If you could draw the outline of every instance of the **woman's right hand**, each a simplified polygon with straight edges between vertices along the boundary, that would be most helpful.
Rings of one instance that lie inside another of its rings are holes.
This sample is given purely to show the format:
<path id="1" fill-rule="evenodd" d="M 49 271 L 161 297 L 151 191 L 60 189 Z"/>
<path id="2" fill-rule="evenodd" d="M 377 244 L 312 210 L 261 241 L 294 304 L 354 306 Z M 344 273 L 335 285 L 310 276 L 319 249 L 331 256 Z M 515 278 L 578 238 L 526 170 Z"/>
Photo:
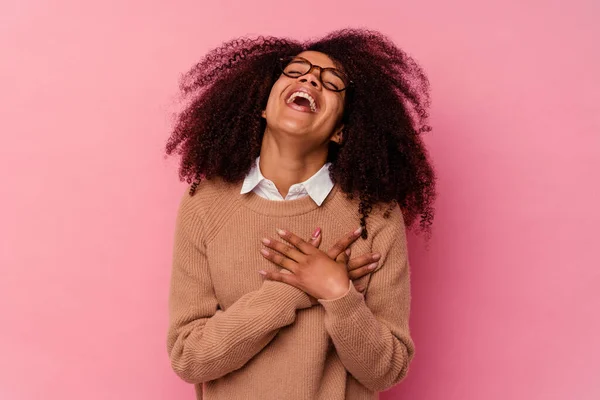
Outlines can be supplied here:
<path id="1" fill-rule="evenodd" d="M 355 241 L 347 242 L 348 235 L 344 235 L 332 247 L 338 246 L 345 250 L 337 257 L 336 261 L 343 262 L 347 265 L 349 277 L 353 282 L 370 273 L 377 267 L 381 255 L 377 253 L 368 253 L 352 259 L 350 259 L 351 253 L 350 245 Z M 322 239 L 322 234 L 320 228 L 318 228 L 313 233 L 313 235 L 308 242 L 317 248 L 320 246 Z M 355 284 L 356 291 L 364 292 L 365 288 L 360 285 Z M 311 304 L 315 305 L 319 304 L 317 300 L 311 296 Z"/>

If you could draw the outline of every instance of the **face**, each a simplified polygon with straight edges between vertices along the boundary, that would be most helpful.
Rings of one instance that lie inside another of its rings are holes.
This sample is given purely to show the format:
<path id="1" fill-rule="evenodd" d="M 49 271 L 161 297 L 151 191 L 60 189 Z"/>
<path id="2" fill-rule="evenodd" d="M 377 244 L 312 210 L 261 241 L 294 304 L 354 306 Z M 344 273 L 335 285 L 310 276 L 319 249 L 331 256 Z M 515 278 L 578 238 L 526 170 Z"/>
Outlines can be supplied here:
<path id="1" fill-rule="evenodd" d="M 296 77 L 290 77 L 282 74 L 272 87 L 266 108 L 262 115 L 267 121 L 267 129 L 273 132 L 284 132 L 289 135 L 296 135 L 303 138 L 308 145 L 320 146 L 326 144 L 330 141 L 340 142 L 342 137 L 341 132 L 343 127 L 341 120 L 344 109 L 345 91 L 337 92 L 326 89 L 319 78 L 320 69 L 315 67 L 307 74 Z M 311 64 L 326 68 L 338 68 L 326 54 L 313 51 L 306 51 L 296 55 L 308 60 Z"/>

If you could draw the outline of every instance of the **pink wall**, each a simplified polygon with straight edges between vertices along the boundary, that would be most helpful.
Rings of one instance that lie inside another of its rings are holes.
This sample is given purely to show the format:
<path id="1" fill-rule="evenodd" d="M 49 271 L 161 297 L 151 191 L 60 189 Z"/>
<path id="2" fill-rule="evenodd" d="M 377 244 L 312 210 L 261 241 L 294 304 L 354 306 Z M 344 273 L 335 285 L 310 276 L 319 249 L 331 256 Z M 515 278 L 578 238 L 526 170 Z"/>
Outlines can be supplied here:
<path id="1" fill-rule="evenodd" d="M 262 33 L 307 38 L 346 26 L 368 26 L 386 33 L 418 59 L 429 73 L 433 88 L 432 131 L 427 138 L 440 178 L 437 226 L 427 252 L 420 241 L 411 238 L 414 303 L 411 323 L 418 352 L 407 380 L 380 398 L 425 400 L 600 399 L 600 353 L 598 228 L 600 221 L 597 196 L 600 147 L 600 59 L 597 49 L 599 4 L 593 1 L 469 1 L 437 2 L 359 1 L 307 3 L 274 2 L 104 1 L 100 2 L 11 0 L 0 5 L 0 127 L 1 131 L 0 288 L 0 398 L 9 400 L 38 399 L 192 399 L 192 390 L 170 371 L 165 345 L 167 289 L 176 206 L 184 187 L 177 182 L 175 162 L 163 160 L 161 152 L 170 127 L 178 76 L 208 49 L 237 35 Z"/>

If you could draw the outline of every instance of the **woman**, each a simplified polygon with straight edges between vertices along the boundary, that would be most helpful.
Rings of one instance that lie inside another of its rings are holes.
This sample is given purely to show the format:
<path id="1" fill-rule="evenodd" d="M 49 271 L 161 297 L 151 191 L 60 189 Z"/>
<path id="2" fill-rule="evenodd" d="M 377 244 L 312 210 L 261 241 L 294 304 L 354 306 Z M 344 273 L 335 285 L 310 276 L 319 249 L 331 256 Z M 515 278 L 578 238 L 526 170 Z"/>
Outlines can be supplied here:
<path id="1" fill-rule="evenodd" d="M 229 42 L 211 52 L 184 77 L 181 90 L 193 98 L 181 115 L 167 146 L 167 154 L 181 154 L 180 177 L 193 184 L 181 201 L 176 228 L 171 285 L 168 348 L 173 368 L 181 378 L 196 385 L 198 399 L 372 399 L 404 378 L 415 352 L 409 331 L 410 283 L 405 231 L 420 216 L 420 229 L 428 231 L 433 220 L 434 175 L 420 136 L 427 127 L 428 82 L 417 64 L 380 33 L 363 30 L 341 30 L 309 44 L 276 38 L 240 39 Z"/>

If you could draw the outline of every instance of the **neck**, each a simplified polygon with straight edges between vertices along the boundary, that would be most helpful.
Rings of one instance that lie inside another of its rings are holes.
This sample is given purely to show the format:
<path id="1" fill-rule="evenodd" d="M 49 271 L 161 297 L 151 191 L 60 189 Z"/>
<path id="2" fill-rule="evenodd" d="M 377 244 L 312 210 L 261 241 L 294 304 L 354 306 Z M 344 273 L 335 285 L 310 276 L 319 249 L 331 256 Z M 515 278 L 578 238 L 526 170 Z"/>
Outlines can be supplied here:
<path id="1" fill-rule="evenodd" d="M 303 149 L 298 142 L 292 143 L 284 143 L 280 140 L 276 140 L 274 136 L 265 131 L 262 143 L 260 157 L 260 169 L 264 177 L 272 181 L 284 199 L 293 184 L 299 183 L 307 180 L 323 167 L 326 162 L 328 153 L 327 147 L 309 150 Z"/>

